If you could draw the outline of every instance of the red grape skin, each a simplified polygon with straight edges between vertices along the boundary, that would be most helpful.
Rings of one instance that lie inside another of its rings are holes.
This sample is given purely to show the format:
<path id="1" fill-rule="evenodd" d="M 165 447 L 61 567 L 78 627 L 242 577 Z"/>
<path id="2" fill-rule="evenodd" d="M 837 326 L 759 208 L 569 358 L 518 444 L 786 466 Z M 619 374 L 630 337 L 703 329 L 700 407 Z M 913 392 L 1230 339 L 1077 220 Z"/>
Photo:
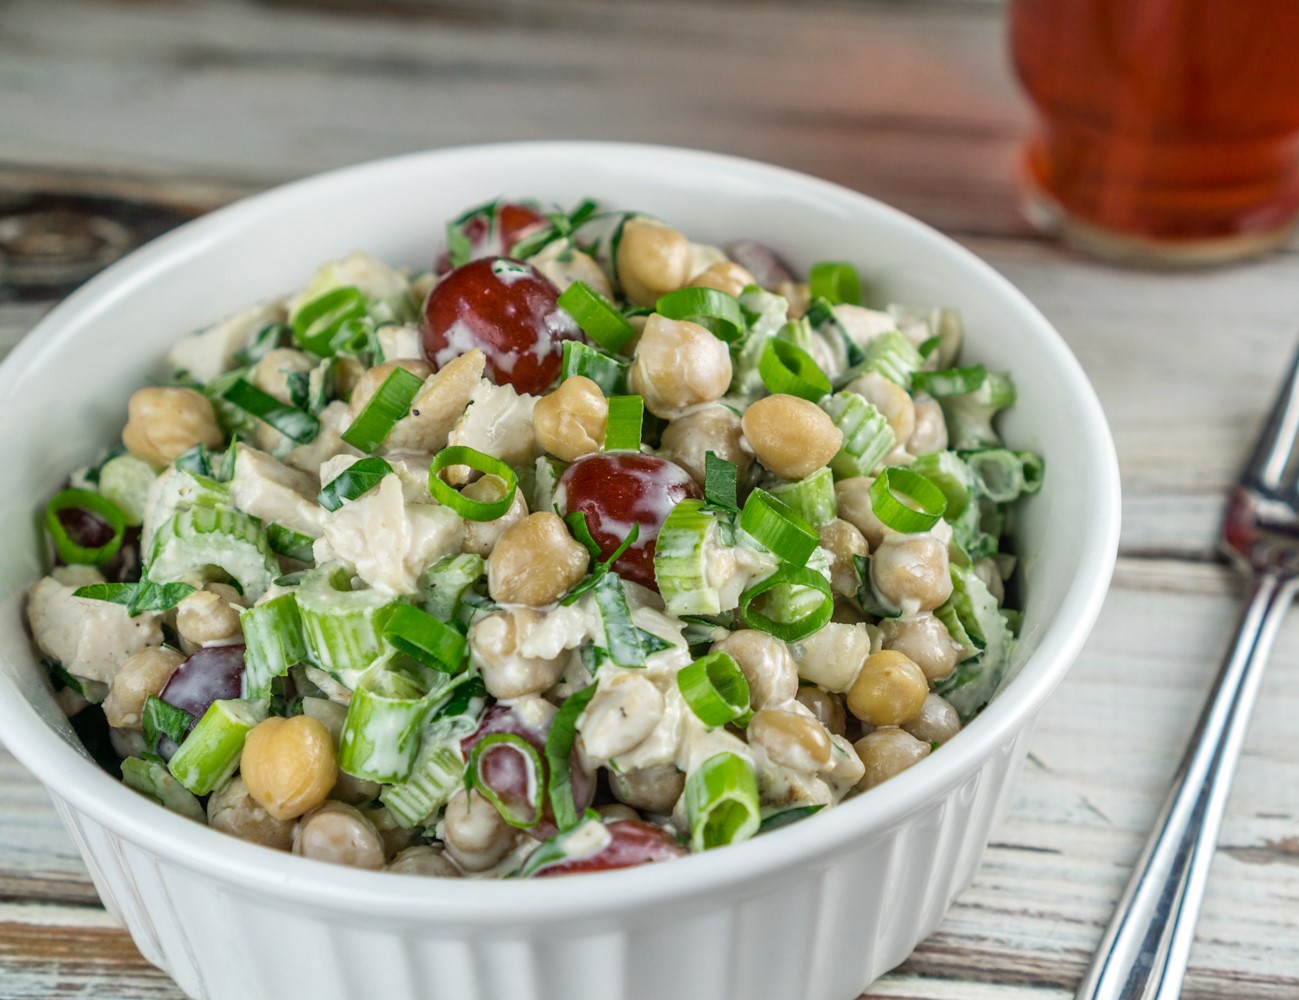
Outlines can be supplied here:
<path id="1" fill-rule="evenodd" d="M 613 553 L 635 524 L 639 526 L 638 540 L 614 563 L 613 569 L 625 578 L 655 590 L 654 557 L 657 536 L 672 507 L 686 498 L 702 499 L 702 491 L 688 473 L 678 465 L 660 457 L 630 452 L 593 453 L 578 459 L 562 475 L 556 498 L 566 515 L 579 510 L 586 516 L 587 526 L 604 559 Z"/>
<path id="2" fill-rule="evenodd" d="M 497 202 L 494 207 L 494 217 L 487 209 L 477 212 L 459 225 L 459 230 L 470 243 L 469 260 L 509 253 L 520 240 L 541 228 L 547 221 L 543 215 L 528 205 L 510 202 Z M 436 269 L 438 274 L 444 274 L 452 269 L 449 250 L 444 250 L 439 256 Z"/>
<path id="3" fill-rule="evenodd" d="M 689 852 L 675 840 L 668 831 L 649 822 L 628 819 L 609 822 L 605 827 L 612 839 L 601 851 L 590 857 L 561 862 L 541 869 L 534 877 L 539 878 L 616 869 L 669 860 L 684 856 Z"/>
<path id="4" fill-rule="evenodd" d="M 477 259 L 450 272 L 432 289 L 424 305 L 422 341 L 425 358 L 436 369 L 476 347 L 485 353 L 487 375 L 498 384 L 508 383 L 521 393 L 539 394 L 545 392 L 561 371 L 563 339 L 584 339 L 574 320 L 557 305 L 558 289 L 532 265 L 502 257 Z"/>
<path id="5" fill-rule="evenodd" d="M 193 715 L 197 721 L 215 700 L 240 699 L 244 667 L 245 646 L 241 644 L 221 646 L 209 646 L 198 649 L 181 664 L 172 675 L 159 696 L 164 701 Z"/>

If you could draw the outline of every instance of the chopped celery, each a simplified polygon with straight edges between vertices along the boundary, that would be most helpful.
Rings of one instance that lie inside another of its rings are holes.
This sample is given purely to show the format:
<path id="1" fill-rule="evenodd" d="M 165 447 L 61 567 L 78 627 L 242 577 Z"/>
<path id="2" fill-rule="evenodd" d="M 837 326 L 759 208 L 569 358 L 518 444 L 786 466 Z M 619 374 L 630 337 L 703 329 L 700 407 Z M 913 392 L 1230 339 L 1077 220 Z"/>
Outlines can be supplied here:
<path id="1" fill-rule="evenodd" d="M 206 795 L 224 783 L 237 769 L 247 734 L 266 715 L 260 703 L 237 700 L 218 700 L 213 702 L 171 758 L 168 765 L 170 772 L 179 782 L 196 795 Z"/>

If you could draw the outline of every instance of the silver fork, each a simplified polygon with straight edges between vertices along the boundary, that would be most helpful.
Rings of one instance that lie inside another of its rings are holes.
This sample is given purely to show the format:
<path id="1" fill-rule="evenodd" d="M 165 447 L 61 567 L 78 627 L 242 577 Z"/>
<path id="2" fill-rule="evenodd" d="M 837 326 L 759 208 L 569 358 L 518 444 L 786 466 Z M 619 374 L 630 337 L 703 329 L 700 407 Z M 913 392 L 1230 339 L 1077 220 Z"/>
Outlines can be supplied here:
<path id="1" fill-rule="evenodd" d="M 1230 788 L 1271 648 L 1299 581 L 1299 356 L 1298 352 L 1248 465 L 1230 496 L 1220 547 L 1252 579 L 1249 598 L 1164 805 L 1077 995 L 1077 1000 L 1176 1000 L 1180 996 Z"/>

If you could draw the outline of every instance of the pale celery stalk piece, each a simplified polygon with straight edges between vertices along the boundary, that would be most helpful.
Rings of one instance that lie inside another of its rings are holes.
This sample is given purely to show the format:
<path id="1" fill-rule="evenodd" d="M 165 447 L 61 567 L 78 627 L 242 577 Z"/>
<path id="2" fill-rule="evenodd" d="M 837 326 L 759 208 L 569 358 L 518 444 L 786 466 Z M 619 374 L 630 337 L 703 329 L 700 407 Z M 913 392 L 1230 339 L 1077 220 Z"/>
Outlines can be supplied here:
<path id="1" fill-rule="evenodd" d="M 168 764 L 171 775 L 196 796 L 209 794 L 228 780 L 238 767 L 248 732 L 266 716 L 262 703 L 242 700 L 216 700 L 212 704 L 185 739 Z"/>

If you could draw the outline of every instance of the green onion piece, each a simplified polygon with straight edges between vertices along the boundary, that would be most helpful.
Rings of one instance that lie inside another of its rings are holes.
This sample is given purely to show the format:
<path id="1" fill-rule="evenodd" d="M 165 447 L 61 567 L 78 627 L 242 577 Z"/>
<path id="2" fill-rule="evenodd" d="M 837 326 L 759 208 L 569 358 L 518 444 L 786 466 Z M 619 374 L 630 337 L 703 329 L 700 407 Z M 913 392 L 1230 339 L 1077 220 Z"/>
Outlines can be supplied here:
<path id="1" fill-rule="evenodd" d="M 365 296 L 355 286 L 344 286 L 332 290 L 301 307 L 293 318 L 292 324 L 295 341 L 304 349 L 322 357 L 328 357 L 350 348 L 353 354 L 365 326 L 369 306 Z"/>
<path id="2" fill-rule="evenodd" d="M 290 344 L 292 336 L 292 328 L 286 324 L 273 322 L 262 326 L 249 340 L 246 346 L 232 354 L 232 361 L 239 366 L 252 366 L 272 350 Z"/>
<path id="3" fill-rule="evenodd" d="M 774 485 L 769 490 L 770 494 L 785 504 L 805 521 L 815 528 L 829 523 L 837 518 L 837 502 L 834 490 L 834 477 L 830 468 L 821 468 L 802 480 Z"/>
<path id="4" fill-rule="evenodd" d="M 782 564 L 774 573 L 747 589 L 740 597 L 740 615 L 749 627 L 759 629 L 788 642 L 800 641 L 822 628 L 831 618 L 834 604 L 829 582 L 821 573 L 809 568 Z M 778 586 L 802 587 L 822 593 L 822 599 L 817 607 L 800 619 L 793 621 L 778 621 L 752 606 L 755 599 Z"/>
<path id="5" fill-rule="evenodd" d="M 592 825 L 601 826 L 601 819 L 594 810 L 588 809 L 572 829 L 556 834 L 542 843 L 530 853 L 515 877 L 522 878 L 532 878 L 561 863 L 570 860 L 575 854 L 579 857 L 589 856 L 591 840 L 586 832 Z"/>
<path id="6" fill-rule="evenodd" d="M 468 761 L 467 778 L 511 826 L 523 829 L 535 827 L 541 818 L 546 798 L 546 775 L 541 756 L 533 746 L 521 737 L 512 733 L 496 732 L 486 736 L 473 747 Z M 528 785 L 531 795 L 527 801 L 507 802 L 484 780 L 482 770 L 486 754 L 494 749 L 498 752 L 516 752 L 523 758 L 530 771 Z"/>
<path id="7" fill-rule="evenodd" d="M 737 497 L 737 465 L 716 455 L 713 451 L 709 450 L 706 454 L 704 497 L 707 503 L 712 507 L 734 513 L 739 513 L 740 509 Z"/>
<path id="8" fill-rule="evenodd" d="M 930 356 L 940 347 L 942 340 L 940 336 L 935 335 L 926 339 L 918 345 L 917 349 L 922 358 L 927 361 Z"/>
<path id="9" fill-rule="evenodd" d="M 975 485 L 979 492 L 993 502 L 999 504 L 1010 503 L 1023 494 L 1037 492 L 1041 486 L 1043 471 L 1043 461 L 1030 451 L 1014 452 L 1004 449 L 989 449 L 979 451 L 967 452 L 962 455 L 973 476 Z"/>
<path id="10" fill-rule="evenodd" d="M 565 340 L 563 344 L 563 358 L 561 366 L 561 380 L 574 376 L 585 376 L 597 384 L 606 397 L 626 392 L 627 373 L 630 366 L 627 359 L 612 356 L 579 341 Z"/>
<path id="11" fill-rule="evenodd" d="M 750 494 L 739 519 L 739 527 L 784 561 L 795 566 L 803 566 L 820 543 L 818 533 L 805 520 L 786 504 L 765 490 L 756 487 Z"/>
<path id="12" fill-rule="evenodd" d="M 927 531 L 937 523 L 946 510 L 946 497 L 940 488 L 922 475 L 902 467 L 892 466 L 883 470 L 870 487 L 872 508 L 877 518 L 886 526 L 903 534 Z M 919 509 L 909 505 L 900 496 L 911 500 Z"/>
<path id="13" fill-rule="evenodd" d="M 427 683 L 405 670 L 378 668 L 376 672 L 366 675 L 353 691 L 339 742 L 339 768 L 347 773 L 359 778 L 385 783 L 404 781 L 410 774 L 421 744 L 421 730 L 430 708 Z"/>
<path id="14" fill-rule="evenodd" d="M 193 715 L 150 694 L 146 700 L 141 716 L 141 727 L 147 751 L 157 755 L 161 737 L 166 736 L 179 745 L 195 722 Z"/>
<path id="15" fill-rule="evenodd" d="M 728 343 L 739 340 L 745 334 L 746 324 L 742 308 L 735 297 L 715 289 L 687 287 L 669 293 L 659 298 L 655 306 L 655 311 L 668 319 L 693 322 L 708 329 L 721 340 Z"/>
<path id="16" fill-rule="evenodd" d="M 862 285 L 857 270 L 851 265 L 844 262 L 825 261 L 814 264 L 809 271 L 809 297 L 814 298 L 823 298 L 833 304 L 844 303 L 854 305 L 861 305 L 863 301 Z"/>
<path id="17" fill-rule="evenodd" d="M 350 572 L 339 564 L 327 564 L 309 571 L 294 594 L 302 623 L 307 661 L 340 678 L 355 678 L 360 676 L 386 648 L 382 638 L 383 627 L 395 604 L 395 597 L 376 590 L 349 590 Z"/>
<path id="18" fill-rule="evenodd" d="M 361 459 L 349 466 L 322 488 L 317 497 L 317 502 L 328 511 L 336 511 L 347 501 L 354 501 L 377 486 L 385 477 L 393 472 L 391 465 L 384 459 L 376 456 Z"/>
<path id="19" fill-rule="evenodd" d="M 183 583 L 156 584 L 146 578 L 136 583 L 108 583 L 87 585 L 74 590 L 73 597 L 105 601 L 125 606 L 131 618 L 143 612 L 162 611 L 170 610 L 197 588 Z"/>
<path id="20" fill-rule="evenodd" d="M 545 744 L 545 754 L 550 774 L 549 796 L 557 827 L 561 833 L 576 826 L 582 818 L 577 809 L 571 781 L 571 756 L 576 738 L 576 722 L 597 691 L 597 684 L 592 684 L 569 695 L 553 719 Z"/>
<path id="21" fill-rule="evenodd" d="M 433 498 L 465 519 L 480 522 L 492 521 L 504 515 L 513 503 L 518 485 L 517 475 L 506 463 L 467 446 L 446 447 L 436 455 L 429 468 L 428 483 Z M 497 476 L 506 484 L 506 492 L 496 501 L 479 501 L 466 497 L 441 479 L 439 472 L 453 465 L 465 465 L 485 474 Z"/>
<path id="22" fill-rule="evenodd" d="M 969 465 L 954 452 L 944 450 L 920 454 L 909 468 L 913 472 L 925 477 L 943 492 L 946 500 L 944 518 L 953 523 L 964 513 L 971 498 L 971 493 L 975 488 L 975 480 Z"/>
<path id="23" fill-rule="evenodd" d="M 139 526 L 143 521 L 149 489 L 157 478 L 157 474 L 149 464 L 128 453 L 117 456 L 104 463 L 99 472 L 98 490 L 101 495 L 112 503 L 122 512 L 125 523 L 129 526 Z"/>
<path id="24" fill-rule="evenodd" d="M 103 682 L 78 677 L 68 672 L 60 663 L 43 658 L 42 662 L 49 672 L 52 684 L 56 692 L 68 687 L 92 704 L 101 704 L 106 698 L 109 692 L 109 685 Z"/>
<path id="25" fill-rule="evenodd" d="M 687 776 L 684 795 L 687 815 L 689 819 L 692 851 L 699 852 L 747 840 L 757 832 L 761 822 L 757 784 L 752 764 L 733 752 L 722 752 L 707 759 Z"/>
<path id="26" fill-rule="evenodd" d="M 126 527 L 124 514 L 114 503 L 96 493 L 79 489 L 67 489 L 58 493 L 50 500 L 46 510 L 45 525 L 59 558 L 67 564 L 103 565 L 111 560 L 120 549 Z M 59 516 L 61 511 L 82 511 L 105 525 L 113 534 L 104 544 L 96 547 L 83 547 L 72 539 Z"/>
<path id="27" fill-rule="evenodd" d="M 394 427 L 408 412 L 412 402 L 424 384 L 420 377 L 398 366 L 392 370 L 375 393 L 366 403 L 356 418 L 342 434 L 342 440 L 363 452 L 373 452 L 379 447 Z"/>
<path id="28" fill-rule="evenodd" d="M 817 813 L 824 808 L 824 804 L 818 803 L 809 805 L 790 808 L 773 813 L 763 819 L 758 830 L 758 834 L 764 834 Z"/>
<path id="29" fill-rule="evenodd" d="M 913 392 L 925 392 L 936 398 L 944 398 L 963 395 L 977 391 L 987 378 L 986 368 L 980 363 L 972 366 L 934 371 L 916 371 L 912 376 L 911 388 Z"/>
<path id="30" fill-rule="evenodd" d="M 426 571 L 424 580 L 427 591 L 423 604 L 424 610 L 440 621 L 450 622 L 454 620 L 463 594 L 484 574 L 485 562 L 481 556 L 473 553 L 462 553 L 441 558 Z"/>
<path id="31" fill-rule="evenodd" d="M 163 764 L 155 760 L 129 756 L 123 760 L 121 766 L 123 784 L 137 792 L 151 798 L 171 811 L 197 822 L 206 824 L 207 819 L 203 807 L 194 794 L 180 785 Z"/>
<path id="32" fill-rule="evenodd" d="M 579 510 L 566 515 L 564 519 L 575 539 L 579 541 L 586 548 L 592 559 L 600 560 L 601 552 L 600 547 L 591 534 L 584 512 Z"/>
<path id="33" fill-rule="evenodd" d="M 266 527 L 267 541 L 272 550 L 278 555 L 301 562 L 310 563 L 314 561 L 313 550 L 314 539 L 279 523 L 268 523 Z"/>
<path id="34" fill-rule="evenodd" d="M 225 783 L 238 767 L 247 734 L 264 716 L 264 711 L 258 703 L 238 700 L 218 700 L 213 702 L 168 762 L 169 771 L 183 786 L 196 795 L 206 795 Z"/>
<path id="35" fill-rule="evenodd" d="M 635 334 L 635 329 L 609 301 L 585 283 L 578 281 L 569 286 L 558 298 L 558 305 L 573 318 L 584 332 L 602 347 L 611 352 L 618 352 Z"/>
<path id="36" fill-rule="evenodd" d="M 410 605 L 397 605 L 383 628 L 383 636 L 395 648 L 427 665 L 444 672 L 453 674 L 459 672 L 464 664 L 468 642 L 459 631 L 421 610 Z"/>
<path id="37" fill-rule="evenodd" d="M 575 537 L 584 544 L 593 559 L 598 560 L 594 569 L 588 576 L 573 587 L 560 603 L 565 606 L 575 603 L 581 596 L 595 587 L 612 566 L 635 542 L 639 536 L 640 524 L 633 523 L 628 534 L 607 558 L 599 560 L 600 550 L 591 535 L 583 512 L 576 511 L 565 518 Z"/>
<path id="38" fill-rule="evenodd" d="M 608 414 L 603 451 L 639 451 L 641 447 L 642 428 L 644 417 L 644 407 L 643 398 L 638 395 L 611 396 L 608 400 Z"/>
<path id="39" fill-rule="evenodd" d="M 788 394 L 816 403 L 831 392 L 831 383 L 808 353 L 788 340 L 772 338 L 766 341 L 759 364 L 759 374 L 769 392 Z"/>
<path id="40" fill-rule="evenodd" d="M 191 573 L 212 566 L 220 568 L 237 581 L 244 597 L 251 602 L 258 600 L 280 574 L 278 563 L 270 548 L 259 520 L 234 509 L 199 506 L 184 510 L 170 518 L 154 535 L 147 563 L 147 577 L 158 583 L 182 582 Z"/>
<path id="41" fill-rule="evenodd" d="M 843 433 L 843 445 L 830 462 L 831 471 L 842 478 L 871 475 L 896 444 L 896 438 L 891 426 L 883 413 L 857 392 L 840 391 L 822 401 L 821 406 Z"/>
<path id="42" fill-rule="evenodd" d="M 734 722 L 744 726 L 750 713 L 750 690 L 744 675 L 732 657 L 724 651 L 717 651 L 699 658 L 677 673 L 677 683 L 684 700 L 699 720 L 709 727 L 718 727 Z"/>
<path id="43" fill-rule="evenodd" d="M 214 478 L 214 473 L 213 469 L 214 459 L 206 445 L 199 444 L 178 456 L 172 463 L 176 470 L 190 473 L 197 477 Z"/>
<path id="44" fill-rule="evenodd" d="M 642 631 L 633 623 L 622 579 L 616 573 L 604 573 L 594 587 L 595 601 L 600 611 L 606 638 L 605 644 L 613 661 L 620 666 L 631 668 L 644 667 L 647 653 L 641 639 Z"/>
<path id="45" fill-rule="evenodd" d="M 722 610 L 719 587 L 709 584 L 708 549 L 708 534 L 716 522 L 717 514 L 700 500 L 686 498 L 672 508 L 660 531 L 656 544 L 654 560 L 656 582 L 665 601 L 668 613 L 676 616 L 717 614 Z"/>
<path id="46" fill-rule="evenodd" d="M 298 408 L 280 401 L 241 377 L 223 391 L 221 399 L 263 421 L 285 436 L 298 443 L 309 443 L 316 438 L 320 430 L 319 420 Z"/>
<path id="47" fill-rule="evenodd" d="M 249 698 L 269 698 L 272 678 L 287 675 L 290 667 L 306 659 L 307 652 L 299 610 L 294 594 L 287 593 L 240 612 L 240 622 L 245 644 L 245 689 Z"/>

